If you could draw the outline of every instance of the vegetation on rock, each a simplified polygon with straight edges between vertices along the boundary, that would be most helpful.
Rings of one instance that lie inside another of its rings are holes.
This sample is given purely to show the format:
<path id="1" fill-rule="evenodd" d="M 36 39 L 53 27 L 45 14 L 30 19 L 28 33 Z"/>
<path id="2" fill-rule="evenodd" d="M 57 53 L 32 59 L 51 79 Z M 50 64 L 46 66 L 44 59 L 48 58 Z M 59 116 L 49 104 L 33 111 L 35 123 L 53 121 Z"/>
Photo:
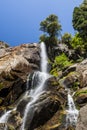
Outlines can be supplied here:
<path id="1" fill-rule="evenodd" d="M 52 65 L 52 68 L 50 73 L 54 75 L 54 76 L 58 76 L 58 71 L 64 70 L 65 69 L 71 65 L 72 65 L 72 64 L 71 60 L 70 62 L 67 56 L 63 53 L 63 54 L 60 55 L 55 57 L 54 62 Z"/>

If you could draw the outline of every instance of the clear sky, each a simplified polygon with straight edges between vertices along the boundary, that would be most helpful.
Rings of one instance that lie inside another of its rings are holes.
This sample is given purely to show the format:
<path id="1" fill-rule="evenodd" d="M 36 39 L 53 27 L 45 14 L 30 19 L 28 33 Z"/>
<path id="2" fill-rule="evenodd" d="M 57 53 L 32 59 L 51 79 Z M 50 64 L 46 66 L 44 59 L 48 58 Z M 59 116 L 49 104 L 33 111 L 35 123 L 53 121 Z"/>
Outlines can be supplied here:
<path id="1" fill-rule="evenodd" d="M 62 33 L 67 32 L 74 34 L 74 31 L 72 25 L 72 13 L 75 6 L 79 6 L 82 2 L 84 0 L 0 0 L 0 40 L 8 43 L 12 46 L 18 45 L 22 43 L 26 43 L 37 42 L 39 41 L 39 37 L 42 33 L 43 32 L 39 31 L 40 26 L 40 22 L 44 20 L 45 18 L 51 14 L 53 14 L 57 15 L 62 26 L 63 31 L 62 32 Z"/>

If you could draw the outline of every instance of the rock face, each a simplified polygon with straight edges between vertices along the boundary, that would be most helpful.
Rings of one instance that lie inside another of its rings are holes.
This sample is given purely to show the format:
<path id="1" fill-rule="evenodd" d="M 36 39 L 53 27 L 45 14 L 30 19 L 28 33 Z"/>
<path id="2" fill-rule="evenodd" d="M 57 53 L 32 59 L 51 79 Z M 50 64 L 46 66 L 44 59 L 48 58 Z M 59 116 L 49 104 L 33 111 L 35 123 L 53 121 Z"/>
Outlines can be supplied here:
<path id="1" fill-rule="evenodd" d="M 63 53 L 64 53 L 69 57 L 67 58 L 75 60 L 79 57 L 78 53 L 76 53 L 73 49 L 69 48 L 66 44 L 62 43 L 61 43 L 57 45 L 58 46 L 54 48 L 55 52 L 54 50 L 54 55 L 57 56 Z"/>
<path id="2" fill-rule="evenodd" d="M 80 109 L 79 116 L 76 128 L 76 130 L 87 130 L 87 105 L 85 106 Z"/>
<path id="3" fill-rule="evenodd" d="M 83 62 L 75 64 L 66 69 L 61 75 L 60 77 L 49 77 L 44 84 L 45 91 L 43 91 L 37 100 L 32 105 L 27 117 L 25 128 L 27 130 L 86 130 L 87 128 L 87 120 L 86 116 L 87 110 L 87 60 L 86 58 Z M 28 102 L 30 102 L 33 97 L 31 95 L 26 96 L 26 87 L 27 87 L 29 95 L 30 93 L 30 89 L 35 89 L 32 84 L 31 80 L 33 77 L 34 71 L 39 71 L 40 69 L 40 45 L 35 43 L 31 44 L 23 44 L 19 46 L 13 48 L 9 47 L 4 44 L 0 43 L 0 107 L 0 116 L 4 114 L 4 109 L 8 110 L 12 110 L 9 117 L 7 123 L 5 124 L 0 124 L 0 129 L 4 130 L 7 126 L 8 130 L 20 130 L 20 127 L 22 123 L 24 114 L 25 108 Z M 71 127 L 70 125 L 67 129 L 66 126 L 66 119 L 67 97 L 67 91 L 64 89 L 67 88 L 71 90 L 71 95 L 74 91 L 73 97 L 77 106 L 78 108 L 79 106 L 80 111 L 76 128 Z M 75 56 L 73 51 L 68 49 L 65 45 L 58 45 L 58 48 L 57 48 L 55 53 L 58 55 L 64 52 L 70 57 Z M 12 109 L 16 106 L 17 110 Z M 34 83 L 34 86 L 36 86 L 36 83 Z M 29 87 L 28 85 L 27 83 L 29 83 Z M 28 79 L 26 78 L 29 77 Z M 36 81 L 37 83 L 37 78 Z"/>
<path id="4" fill-rule="evenodd" d="M 80 64 L 79 63 L 76 69 L 77 73 L 78 72 L 80 76 L 79 80 L 81 89 L 82 88 L 87 87 L 87 59 L 83 60 Z"/>
<path id="5" fill-rule="evenodd" d="M 26 82 L 28 74 L 36 70 L 39 70 L 40 56 L 40 51 L 39 44 L 33 43 L 35 44 L 22 44 L 21 46 L 10 48 L 5 48 L 4 53 L 3 52 L 1 56 L 0 54 L 0 104 L 5 106 L 8 105 L 12 104 L 15 100 L 17 100 L 20 95 L 26 90 Z"/>

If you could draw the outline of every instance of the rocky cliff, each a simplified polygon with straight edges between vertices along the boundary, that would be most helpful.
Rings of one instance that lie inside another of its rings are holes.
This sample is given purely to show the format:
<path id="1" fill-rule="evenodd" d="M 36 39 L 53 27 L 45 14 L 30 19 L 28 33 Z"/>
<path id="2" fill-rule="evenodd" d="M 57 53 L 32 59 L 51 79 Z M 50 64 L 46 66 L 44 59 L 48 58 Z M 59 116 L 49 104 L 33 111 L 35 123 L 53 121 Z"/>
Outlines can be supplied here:
<path id="1" fill-rule="evenodd" d="M 87 98 L 87 58 L 80 63 L 77 63 L 69 67 L 65 70 L 63 72 L 59 77 L 53 77 L 48 78 L 44 85 L 46 89 L 46 91 L 41 94 L 39 99 L 35 103 L 30 113 L 28 113 L 27 121 L 26 126 L 26 130 L 86 130 L 86 124 L 87 120 L 86 118 Z M 26 89 L 30 90 L 32 86 L 32 81 L 33 73 L 36 71 L 40 70 L 40 59 L 41 61 L 40 52 L 40 45 L 35 43 L 31 44 L 23 44 L 19 46 L 15 47 L 10 47 L 1 45 L 0 50 L 0 116 L 2 116 L 6 109 L 6 111 L 12 110 L 9 118 L 8 119 L 7 124 L 0 124 L 0 130 L 4 130 L 7 126 L 7 130 L 21 130 L 20 126 L 21 126 L 25 107 L 30 97 L 26 98 L 22 98 L 26 92 Z M 76 127 L 70 126 L 66 127 L 66 114 L 67 102 L 67 94 L 66 87 L 70 89 L 74 99 L 76 105 L 78 109 L 79 110 L 80 110 L 78 119 Z M 26 88 L 27 86 L 27 79 L 31 87 L 27 88 Z M 14 107 L 17 106 L 17 110 L 13 110 Z M 26 78 L 30 76 L 30 78 Z"/>
<path id="2" fill-rule="evenodd" d="M 21 44 L 23 45 L 11 48 L 10 47 L 6 48 L 2 48 L 1 47 L 0 52 L 3 52 L 0 55 L 0 104 L 4 106 L 4 105 L 7 106 L 11 104 L 17 100 L 20 96 L 26 89 L 26 84 L 27 76 L 31 73 L 36 70 L 39 70 L 40 58 L 40 49 L 38 44 Z"/>

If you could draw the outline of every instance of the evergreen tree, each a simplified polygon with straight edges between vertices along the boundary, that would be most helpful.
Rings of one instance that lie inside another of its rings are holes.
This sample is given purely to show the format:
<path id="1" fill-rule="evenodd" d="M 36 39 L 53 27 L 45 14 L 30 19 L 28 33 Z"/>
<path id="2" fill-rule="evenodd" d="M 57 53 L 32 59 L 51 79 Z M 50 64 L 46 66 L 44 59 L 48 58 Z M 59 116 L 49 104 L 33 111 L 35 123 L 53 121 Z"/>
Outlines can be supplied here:
<path id="1" fill-rule="evenodd" d="M 84 2 L 78 7 L 75 7 L 73 13 L 73 21 L 72 19 L 74 29 L 78 31 L 80 36 L 82 37 L 84 41 L 87 41 L 87 0 L 82 1 Z"/>
<path id="2" fill-rule="evenodd" d="M 40 23 L 40 30 L 44 32 L 44 33 L 50 37 L 60 36 L 58 35 L 60 35 L 61 27 L 60 22 L 59 24 L 58 17 L 56 15 L 52 14 L 48 16 L 45 20 Z"/>
<path id="3" fill-rule="evenodd" d="M 46 43 L 47 49 L 48 54 L 51 54 L 54 58 L 54 46 L 56 46 L 58 41 L 57 37 L 60 36 L 61 29 L 61 25 L 60 24 L 57 16 L 53 14 L 50 15 L 44 20 L 40 23 L 40 30 L 44 32 L 45 33 L 41 36 L 40 37 L 40 42 L 43 41 Z"/>
<path id="4" fill-rule="evenodd" d="M 72 39 L 72 35 L 68 33 L 64 33 L 64 35 L 62 37 L 62 42 L 66 44 L 69 48 L 72 48 L 71 43 Z"/>

